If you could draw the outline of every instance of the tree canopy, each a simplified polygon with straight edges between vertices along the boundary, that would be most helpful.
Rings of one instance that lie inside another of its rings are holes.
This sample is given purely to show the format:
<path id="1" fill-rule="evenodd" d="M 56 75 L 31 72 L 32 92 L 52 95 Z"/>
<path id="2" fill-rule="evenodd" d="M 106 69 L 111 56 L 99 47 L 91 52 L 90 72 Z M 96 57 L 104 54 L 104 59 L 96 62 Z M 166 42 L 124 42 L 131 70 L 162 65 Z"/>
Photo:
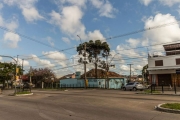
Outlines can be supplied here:
<path id="1" fill-rule="evenodd" d="M 15 74 L 15 72 L 16 64 L 12 63 L 4 63 L 0 62 L 0 83 L 6 84 L 5 83 L 5 81 L 12 80 L 14 78 Z M 17 66 L 18 69 L 19 67 L 19 73 L 18 71 L 17 75 L 21 75 L 22 73 L 22 71 L 21 66 Z"/>
<path id="2" fill-rule="evenodd" d="M 85 44 L 86 44 L 86 51 L 88 59 L 88 61 L 95 64 L 95 65 L 96 79 L 97 77 L 97 65 L 100 60 L 98 56 L 101 55 L 102 57 L 106 57 L 104 55 L 104 53 L 109 54 L 110 50 L 110 48 L 108 44 L 106 43 L 108 42 L 102 42 L 99 40 L 94 40 L 96 41 L 90 40 L 89 42 L 85 42 L 85 43 L 81 44 L 77 47 L 77 53 L 78 51 L 79 55 L 83 55 L 84 57 Z"/>

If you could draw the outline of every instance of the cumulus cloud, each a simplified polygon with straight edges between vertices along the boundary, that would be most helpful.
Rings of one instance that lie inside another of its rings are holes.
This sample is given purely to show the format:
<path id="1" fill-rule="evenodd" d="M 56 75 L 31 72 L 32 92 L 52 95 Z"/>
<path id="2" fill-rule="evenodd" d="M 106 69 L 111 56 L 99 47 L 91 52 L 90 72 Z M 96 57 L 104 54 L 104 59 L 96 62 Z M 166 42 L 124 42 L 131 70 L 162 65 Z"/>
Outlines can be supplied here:
<path id="1" fill-rule="evenodd" d="M 121 70 L 125 71 L 129 71 L 131 69 L 129 67 L 125 65 L 121 65 L 120 68 Z"/>
<path id="2" fill-rule="evenodd" d="M 139 45 L 140 41 L 141 40 L 131 38 L 128 40 L 126 40 L 127 44 L 128 42 L 130 46 L 133 47 L 137 47 Z"/>
<path id="3" fill-rule="evenodd" d="M 63 37 L 62 38 L 62 39 L 65 43 L 70 44 L 70 42 L 69 38 Z"/>
<path id="4" fill-rule="evenodd" d="M 4 44 L 11 48 L 17 48 L 18 46 L 18 42 L 22 40 L 21 39 L 19 35 L 17 34 L 15 34 L 11 32 L 5 32 L 3 36 L 3 40 Z M 9 21 L 5 21 L 1 15 L 0 16 L 0 26 L 2 26 L 9 29 L 10 30 L 14 31 L 15 30 L 18 28 L 18 20 L 14 17 Z"/>
<path id="5" fill-rule="evenodd" d="M 46 38 L 46 39 L 51 46 L 54 46 L 54 40 L 49 36 L 47 37 Z"/>
<path id="6" fill-rule="evenodd" d="M 179 4 L 180 2 L 180 0 L 157 0 L 160 4 L 171 7 L 172 6 L 176 4 Z M 147 6 L 152 2 L 156 0 L 154 0 L 139 0 L 140 2 L 146 6 Z"/>
<path id="7" fill-rule="evenodd" d="M 100 39 L 104 38 L 100 31 L 98 30 L 90 31 L 86 33 L 86 28 L 82 22 L 81 21 L 82 18 L 84 14 L 82 8 L 76 5 L 72 5 L 70 6 L 66 6 L 61 9 L 59 13 L 53 10 L 50 14 L 49 14 L 51 18 L 50 17 L 49 23 L 54 25 L 58 26 L 63 33 L 67 35 L 70 39 L 74 39 L 78 40 L 80 39 L 76 36 L 78 35 L 80 36 L 82 40 L 96 39 Z"/>
<path id="8" fill-rule="evenodd" d="M 3 7 L 3 4 L 1 2 L 0 5 L 0 11 Z"/>
<path id="9" fill-rule="evenodd" d="M 97 39 L 101 40 L 105 39 L 101 32 L 98 30 L 96 30 L 92 32 L 88 32 L 88 38 L 91 38 L 93 40 L 99 40 Z"/>
<path id="10" fill-rule="evenodd" d="M 8 32 L 4 34 L 4 41 L 7 46 L 8 44 L 8 47 L 13 48 L 17 48 L 18 47 L 18 43 L 21 39 L 19 35 L 9 32 Z"/>
<path id="11" fill-rule="evenodd" d="M 139 0 L 140 2 L 141 3 L 145 5 L 146 6 L 147 6 L 154 0 Z"/>
<path id="12" fill-rule="evenodd" d="M 174 25 L 167 26 L 165 27 L 152 30 L 148 31 L 145 32 L 144 35 L 145 38 L 149 38 L 148 39 L 151 44 L 166 43 L 176 41 L 180 39 L 180 29 L 178 24 L 174 24 Z M 174 22 L 178 22 L 175 17 L 170 14 L 164 14 L 158 13 L 158 14 L 153 17 L 154 16 L 149 17 L 145 22 L 145 29 L 148 28 L 155 26 L 162 25 L 162 24 L 166 24 Z M 162 45 L 158 46 L 154 46 L 153 49 L 157 49 L 158 50 L 162 49 Z"/>
<path id="13" fill-rule="evenodd" d="M 133 49 L 130 49 L 133 47 L 126 45 L 128 44 L 121 44 L 119 45 L 118 45 L 116 49 L 121 55 L 126 56 L 131 58 L 136 57 L 140 57 L 140 55 L 137 50 Z"/>
<path id="14" fill-rule="evenodd" d="M 18 60 L 18 64 L 21 64 L 19 65 L 23 64 L 23 66 L 29 66 L 29 64 L 30 66 L 29 61 L 25 60 L 23 60 L 19 58 Z"/>
<path id="15" fill-rule="evenodd" d="M 86 0 L 55 0 L 55 2 L 57 5 L 62 4 L 68 3 L 69 4 L 79 6 L 85 6 L 85 3 L 88 1 Z"/>
<path id="16" fill-rule="evenodd" d="M 16 5 L 17 6 L 22 10 L 22 13 L 25 18 L 27 22 L 33 22 L 39 20 L 44 19 L 43 16 L 41 16 L 35 6 L 35 3 L 39 0 L 3 0 L 4 3 L 10 6 Z"/>
<path id="17" fill-rule="evenodd" d="M 175 4 L 180 3 L 180 0 L 159 0 L 160 3 L 164 5 L 171 6 Z"/>
<path id="18" fill-rule="evenodd" d="M 67 66 L 68 61 L 65 54 L 57 51 L 50 51 L 48 52 L 42 52 L 43 55 L 47 55 L 45 56 L 49 58 L 52 60 L 56 61 L 56 63 L 57 63 L 63 67 Z"/>
<path id="19" fill-rule="evenodd" d="M 56 65 L 53 64 L 48 60 L 38 58 L 36 55 L 31 55 L 31 56 L 33 59 L 37 64 L 38 65 L 43 65 L 45 67 L 54 67 Z"/>
<path id="20" fill-rule="evenodd" d="M 100 16 L 102 16 L 110 18 L 116 17 L 114 16 L 114 12 L 115 12 L 118 10 L 114 8 L 111 3 L 107 0 L 90 0 L 90 1 L 95 8 L 99 9 L 99 11 L 98 11 Z"/>

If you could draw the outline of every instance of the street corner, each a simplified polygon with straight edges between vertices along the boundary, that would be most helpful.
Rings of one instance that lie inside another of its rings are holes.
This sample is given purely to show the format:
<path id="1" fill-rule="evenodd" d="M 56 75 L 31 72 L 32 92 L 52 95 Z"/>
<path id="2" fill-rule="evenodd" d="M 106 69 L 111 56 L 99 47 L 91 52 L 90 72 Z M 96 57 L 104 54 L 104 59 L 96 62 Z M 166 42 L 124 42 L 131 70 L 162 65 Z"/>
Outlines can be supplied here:
<path id="1" fill-rule="evenodd" d="M 171 113 L 180 114 L 180 110 L 168 108 L 162 107 L 163 105 L 168 104 L 175 104 L 173 103 L 164 103 L 160 104 L 159 103 L 156 107 L 155 105 L 155 110 L 159 110 L 158 111 Z"/>

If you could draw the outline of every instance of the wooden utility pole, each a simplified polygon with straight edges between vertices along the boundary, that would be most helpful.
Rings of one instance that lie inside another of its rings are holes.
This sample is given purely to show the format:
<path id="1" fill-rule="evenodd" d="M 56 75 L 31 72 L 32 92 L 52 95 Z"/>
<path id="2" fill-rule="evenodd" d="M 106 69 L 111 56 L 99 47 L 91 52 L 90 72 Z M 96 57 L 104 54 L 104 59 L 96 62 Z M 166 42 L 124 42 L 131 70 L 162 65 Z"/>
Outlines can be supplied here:
<path id="1" fill-rule="evenodd" d="M 86 58 L 86 44 L 85 42 L 84 49 L 84 80 L 85 84 L 84 82 L 85 88 L 87 88 L 86 83 L 86 78 L 87 80 L 86 75 L 86 61 L 87 63 Z"/>
<path id="2" fill-rule="evenodd" d="M 128 64 L 126 65 L 130 65 L 130 82 L 131 80 L 131 66 L 134 64 Z"/>

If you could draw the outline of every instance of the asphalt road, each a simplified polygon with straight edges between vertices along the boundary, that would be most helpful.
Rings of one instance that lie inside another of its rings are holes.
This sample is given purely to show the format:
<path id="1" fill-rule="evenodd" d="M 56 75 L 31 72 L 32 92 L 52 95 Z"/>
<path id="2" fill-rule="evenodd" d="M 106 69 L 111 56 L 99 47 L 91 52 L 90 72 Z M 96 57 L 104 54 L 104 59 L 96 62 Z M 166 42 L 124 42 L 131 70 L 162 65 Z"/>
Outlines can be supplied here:
<path id="1" fill-rule="evenodd" d="M 34 94 L 33 96 L 22 96 L 24 97 L 7 96 L 8 92 L 13 92 L 11 91 L 4 91 L 4 95 L 0 95 L 0 120 L 180 120 L 180 114 L 165 113 L 154 110 L 154 106 L 161 103 L 172 102 L 180 102 L 180 96 L 156 95 L 148 95 L 136 94 L 132 91 L 108 90 L 80 90 L 58 91 L 45 91 L 33 90 Z"/>

